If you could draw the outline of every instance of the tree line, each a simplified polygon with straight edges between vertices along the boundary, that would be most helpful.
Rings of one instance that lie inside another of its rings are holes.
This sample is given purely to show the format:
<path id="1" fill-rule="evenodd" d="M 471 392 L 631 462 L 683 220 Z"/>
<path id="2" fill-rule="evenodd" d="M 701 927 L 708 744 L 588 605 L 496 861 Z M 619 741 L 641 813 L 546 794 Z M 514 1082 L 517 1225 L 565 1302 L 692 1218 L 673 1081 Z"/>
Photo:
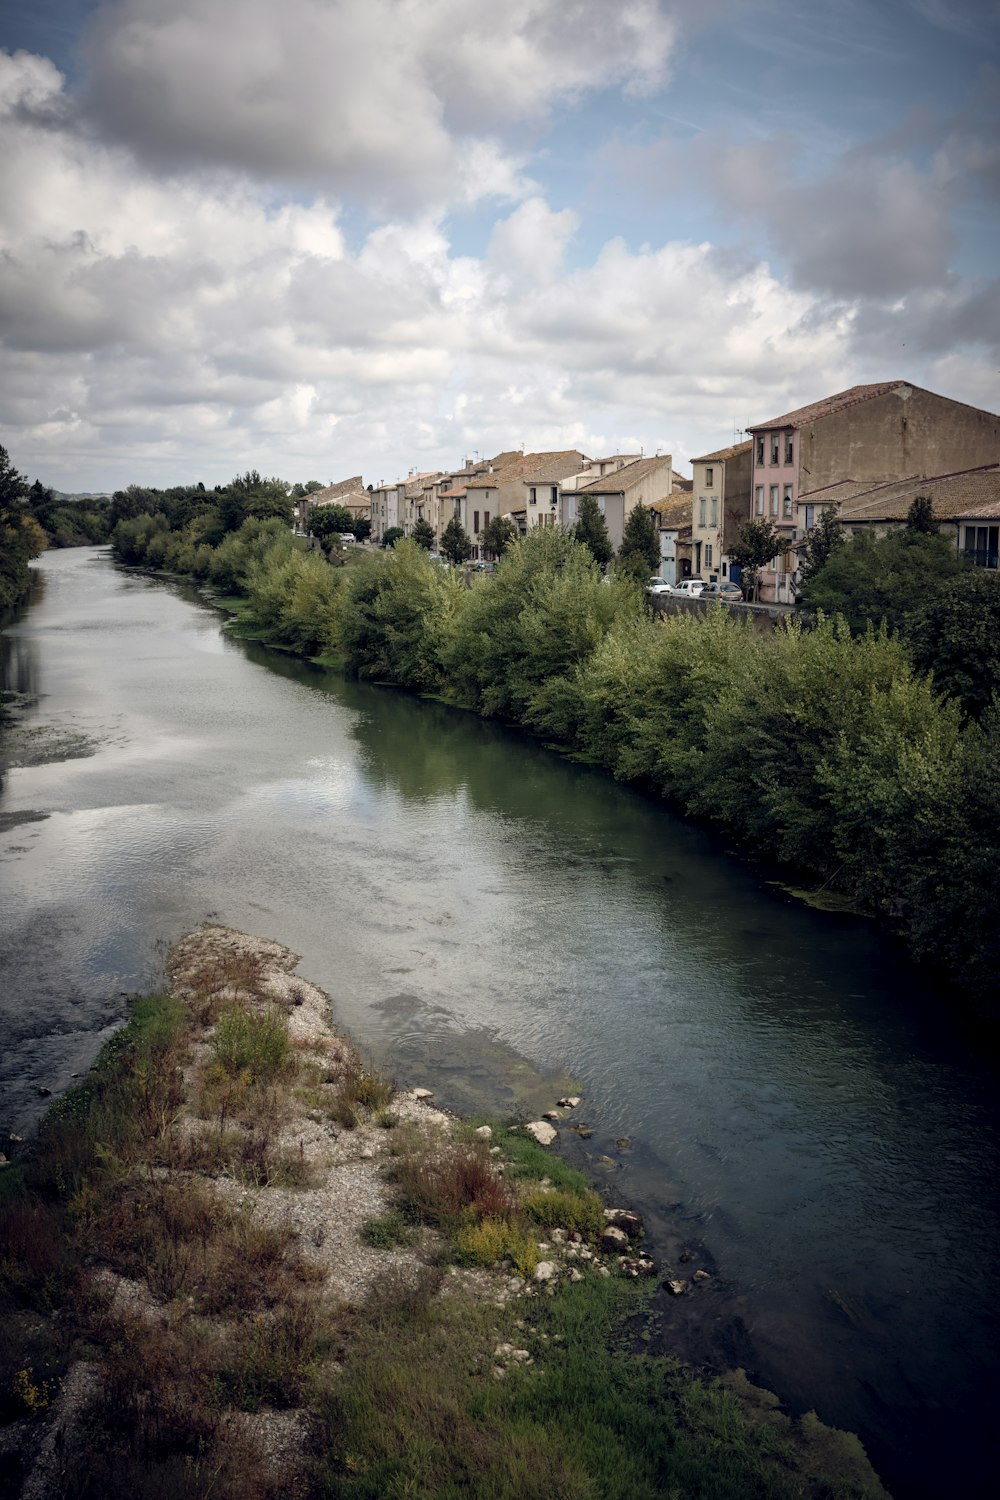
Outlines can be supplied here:
<path id="1" fill-rule="evenodd" d="M 721 605 L 665 618 L 651 615 L 636 565 L 605 573 L 587 542 L 560 530 L 538 529 L 508 544 L 494 573 L 470 578 L 436 565 L 425 549 L 409 538 L 359 557 L 351 568 L 333 568 L 277 517 L 250 517 L 212 546 L 186 524 L 174 531 L 161 513 L 119 522 L 113 544 L 121 560 L 188 573 L 240 598 L 249 623 L 279 645 L 341 665 L 356 676 L 430 695 L 515 725 L 668 801 L 683 812 L 732 831 L 750 855 L 896 923 L 914 957 L 933 960 L 984 1002 L 995 987 L 1000 940 L 995 917 L 1000 889 L 1000 721 L 995 656 L 966 683 L 947 648 L 917 634 L 923 609 L 903 610 L 909 636 L 894 622 L 854 619 L 847 613 L 789 620 L 765 637 Z M 865 542 L 882 561 L 944 556 L 944 541 L 914 530 L 893 546 Z M 959 563 L 936 587 L 985 587 Z M 985 634 L 996 594 L 966 608 Z M 817 588 L 840 551 L 815 573 Z"/>

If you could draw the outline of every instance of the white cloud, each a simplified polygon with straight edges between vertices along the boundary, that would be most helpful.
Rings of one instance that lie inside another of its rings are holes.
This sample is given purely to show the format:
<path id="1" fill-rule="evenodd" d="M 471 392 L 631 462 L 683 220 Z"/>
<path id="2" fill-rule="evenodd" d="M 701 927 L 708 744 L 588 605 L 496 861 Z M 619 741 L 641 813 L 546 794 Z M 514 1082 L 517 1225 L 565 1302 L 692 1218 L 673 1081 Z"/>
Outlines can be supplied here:
<path id="1" fill-rule="evenodd" d="M 196 0 L 116 0 L 100 10 L 86 45 L 89 76 L 85 99 L 88 117 L 106 134 L 162 169 L 218 167 L 360 197 L 380 209 L 409 212 L 421 205 L 488 196 L 522 196 L 518 156 L 496 138 L 511 125 L 542 126 L 554 108 L 587 89 L 616 88 L 645 93 L 663 81 L 675 41 L 675 26 L 659 0 L 631 0 L 619 7 L 594 0 L 393 0 Z"/>

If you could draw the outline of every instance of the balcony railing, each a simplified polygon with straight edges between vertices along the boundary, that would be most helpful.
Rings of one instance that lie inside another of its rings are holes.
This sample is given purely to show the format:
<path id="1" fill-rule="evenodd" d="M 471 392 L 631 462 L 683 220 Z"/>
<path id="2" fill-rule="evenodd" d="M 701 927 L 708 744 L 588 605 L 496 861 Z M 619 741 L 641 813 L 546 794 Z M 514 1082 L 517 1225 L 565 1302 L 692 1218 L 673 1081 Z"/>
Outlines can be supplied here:
<path id="1" fill-rule="evenodd" d="M 965 557 L 976 566 L 988 569 L 996 570 L 1000 561 L 1000 552 L 995 549 L 965 549 Z"/>

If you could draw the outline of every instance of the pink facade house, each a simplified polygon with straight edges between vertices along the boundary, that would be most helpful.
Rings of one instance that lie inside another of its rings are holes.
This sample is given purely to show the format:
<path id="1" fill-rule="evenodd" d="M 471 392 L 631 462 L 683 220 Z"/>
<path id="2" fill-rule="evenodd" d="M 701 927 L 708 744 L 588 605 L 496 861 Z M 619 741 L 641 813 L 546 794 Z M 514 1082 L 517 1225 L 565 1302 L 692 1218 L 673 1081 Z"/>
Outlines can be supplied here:
<path id="1" fill-rule="evenodd" d="M 895 381 L 856 386 L 747 429 L 752 439 L 751 515 L 756 519 L 768 519 L 787 539 L 787 545 L 761 575 L 760 598 L 768 602 L 793 603 L 795 595 L 793 543 L 802 535 L 797 528 L 799 497 L 846 482 L 892 482 L 947 473 L 996 462 L 1000 455 L 1000 416 L 944 397 L 906 382 Z"/>

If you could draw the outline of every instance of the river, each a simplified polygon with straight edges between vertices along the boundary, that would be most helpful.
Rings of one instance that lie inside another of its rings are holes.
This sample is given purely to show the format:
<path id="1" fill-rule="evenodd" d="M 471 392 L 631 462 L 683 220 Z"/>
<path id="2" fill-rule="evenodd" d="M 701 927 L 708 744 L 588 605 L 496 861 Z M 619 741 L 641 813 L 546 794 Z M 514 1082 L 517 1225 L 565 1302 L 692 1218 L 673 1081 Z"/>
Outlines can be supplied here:
<path id="1" fill-rule="evenodd" d="M 0 1127 L 25 1132 L 46 1102 L 84 1068 L 127 1012 L 126 994 L 156 984 L 167 944 L 207 917 L 281 941 L 302 955 L 302 972 L 332 994 L 336 1020 L 399 1079 L 434 1087 L 441 1101 L 463 1109 L 533 1108 L 576 1079 L 614 1194 L 640 1203 L 667 1240 L 680 1229 L 718 1272 L 702 1303 L 676 1299 L 679 1348 L 697 1324 L 716 1353 L 726 1343 L 790 1403 L 859 1432 L 895 1495 L 985 1494 L 993 1464 L 989 1435 L 996 1345 L 991 1283 L 997 1268 L 995 1071 L 975 1027 L 872 923 L 805 910 L 730 855 L 723 842 L 634 793 L 519 736 L 456 711 L 344 679 L 223 633 L 219 615 L 182 586 L 116 570 L 106 550 L 78 549 L 41 558 L 33 601 L 0 635 L 4 686 L 39 695 L 19 734 L 36 763 L 11 769 L 0 793 L 2 1024 Z"/>

